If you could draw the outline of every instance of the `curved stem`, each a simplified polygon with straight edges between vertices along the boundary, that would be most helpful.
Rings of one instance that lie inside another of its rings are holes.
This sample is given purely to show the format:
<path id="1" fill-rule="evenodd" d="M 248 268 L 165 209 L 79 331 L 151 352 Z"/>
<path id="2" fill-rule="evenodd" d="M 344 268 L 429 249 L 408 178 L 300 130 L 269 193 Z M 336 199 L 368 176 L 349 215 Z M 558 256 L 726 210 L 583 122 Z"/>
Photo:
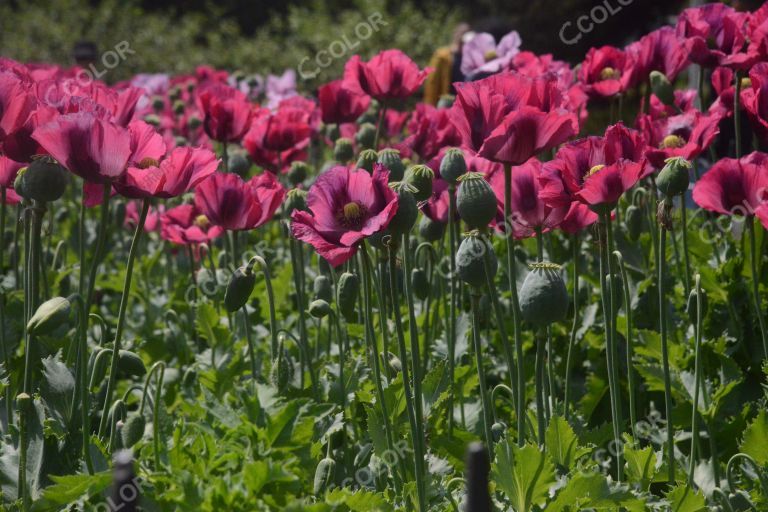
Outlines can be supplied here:
<path id="1" fill-rule="evenodd" d="M 471 294 L 472 324 L 472 333 L 479 383 L 482 408 L 482 421 L 485 440 L 485 444 L 490 456 L 493 452 L 493 437 L 491 429 L 491 407 L 488 401 L 485 370 L 484 371 L 482 352 L 482 344 L 480 334 L 479 292 L 476 290 L 472 290 Z"/>
<path id="2" fill-rule="evenodd" d="M 252 259 L 259 264 L 263 272 L 269 307 L 271 339 L 271 355 L 274 360 L 278 345 L 277 338 L 278 329 L 276 317 L 274 294 L 269 267 L 264 259 L 260 256 L 254 256 Z"/>
<path id="3" fill-rule="evenodd" d="M 133 268 L 139 245 L 139 241 L 144 229 L 144 225 L 150 205 L 149 199 L 144 199 L 142 208 L 129 251 L 128 260 L 126 267 L 124 282 L 118 314 L 117 324 L 112 352 L 112 357 L 107 386 L 102 412 L 102 416 L 99 429 L 99 436 L 102 437 L 105 432 L 109 404 L 111 403 L 112 397 L 116 383 L 118 361 L 125 321 L 127 308 L 127 303 L 129 299 Z"/>
<path id="4" fill-rule="evenodd" d="M 629 399 L 629 412 L 633 439 L 637 439 L 636 427 L 637 423 L 636 410 L 636 389 L 633 358 L 634 360 L 634 347 L 633 328 L 632 311 L 629 279 L 621 252 L 617 251 L 613 252 L 622 279 L 624 308 L 627 326 L 626 331 L 627 352 L 626 356 Z"/>

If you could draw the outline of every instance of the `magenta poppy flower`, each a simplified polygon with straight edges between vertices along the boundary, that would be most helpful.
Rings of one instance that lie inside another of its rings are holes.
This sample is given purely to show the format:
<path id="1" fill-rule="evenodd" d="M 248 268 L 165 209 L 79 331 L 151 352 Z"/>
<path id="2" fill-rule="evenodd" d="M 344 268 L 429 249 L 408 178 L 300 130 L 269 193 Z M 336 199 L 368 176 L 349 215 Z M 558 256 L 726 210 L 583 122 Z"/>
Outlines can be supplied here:
<path id="1" fill-rule="evenodd" d="M 13 189 L 17 173 L 25 165 L 21 163 L 0 154 L 0 187 L 9 189 Z"/>
<path id="2" fill-rule="evenodd" d="M 768 63 L 762 62 L 753 67 L 749 72 L 750 86 L 742 91 L 741 97 L 743 106 L 757 135 L 763 140 L 768 139 Z M 730 92 L 735 94 L 734 87 Z M 731 100 L 730 104 L 732 109 L 733 101 Z"/>
<path id="3" fill-rule="evenodd" d="M 192 204 L 184 204 L 167 210 L 160 218 L 161 228 L 161 238 L 176 244 L 183 245 L 206 243 L 219 236 L 226 231 L 222 227 L 212 224 L 205 215 Z"/>
<path id="4" fill-rule="evenodd" d="M 44 150 L 71 172 L 88 181 L 96 183 L 106 183 L 118 178 L 124 173 L 133 152 L 131 148 L 131 134 L 129 130 L 99 118 L 91 113 L 85 112 L 60 116 L 53 121 L 37 128 L 32 134 L 32 138 L 37 141 Z"/>
<path id="5" fill-rule="evenodd" d="M 768 229 L 768 203 L 764 203 L 756 209 L 755 213 L 756 217 L 760 220 L 765 229 Z"/>
<path id="6" fill-rule="evenodd" d="M 543 171 L 542 163 L 537 158 L 532 158 L 525 163 L 512 169 L 511 204 L 511 219 L 504 219 L 504 206 L 505 190 L 504 173 L 498 170 L 489 176 L 488 180 L 496 195 L 498 204 L 497 225 L 504 230 L 510 221 L 515 238 L 526 238 L 536 235 L 538 230 L 547 231 L 557 227 L 562 221 L 568 211 L 568 207 L 551 207 L 540 198 L 540 177 Z"/>
<path id="7" fill-rule="evenodd" d="M 283 107 L 272 113 L 262 109 L 253 121 L 251 127 L 243 139 L 245 147 L 255 146 L 267 151 L 280 152 L 306 145 L 311 134 L 311 130 L 307 113 L 303 110 L 290 107 Z"/>
<path id="8" fill-rule="evenodd" d="M 330 82 L 319 87 L 318 94 L 323 123 L 330 124 L 340 124 L 353 122 L 369 108 L 371 100 L 369 96 L 358 91 L 348 89 L 343 86 L 343 79 Z"/>
<path id="9" fill-rule="evenodd" d="M 6 137 L 21 128 L 27 120 L 37 104 L 35 97 L 28 87 L 16 74 L 6 71 L 0 71 L 0 149 Z"/>
<path id="10" fill-rule="evenodd" d="M 569 234 L 577 234 L 598 221 L 598 215 L 586 205 L 578 201 L 573 201 L 570 205 L 567 213 L 559 226 L 562 231 Z"/>
<path id="11" fill-rule="evenodd" d="M 426 68 L 422 70 L 406 55 L 401 50 L 391 49 L 380 52 L 368 62 L 363 62 L 358 55 L 353 56 L 345 65 L 343 84 L 346 88 L 366 94 L 380 101 L 408 98 L 418 90 L 432 69 Z"/>
<path id="12" fill-rule="evenodd" d="M 370 236 L 384 230 L 397 212 L 398 206 L 397 194 L 388 187 L 389 171 L 377 164 L 372 175 L 363 169 L 353 170 L 343 166 L 334 167 L 319 176 L 310 189 L 307 198 L 307 202 L 310 212 L 294 210 L 292 214 L 291 231 L 293 237 L 312 245 L 334 268 L 347 261 L 356 253 L 359 243 Z"/>
<path id="13" fill-rule="evenodd" d="M 630 85 L 631 75 L 628 71 L 631 66 L 632 55 L 612 46 L 605 46 L 598 48 L 591 48 L 588 52 L 585 59 L 582 63 L 579 73 L 579 79 L 584 85 L 585 90 L 591 97 L 612 97 L 627 90 Z"/>
<path id="14" fill-rule="evenodd" d="M 9 189 L 5 189 L 5 202 L 1 204 L 4 204 L 10 206 L 16 205 L 21 202 L 21 199 L 12 188 L 7 188 Z"/>
<path id="15" fill-rule="evenodd" d="M 249 129 L 252 117 L 252 107 L 246 96 L 238 90 L 220 83 L 214 83 L 204 86 L 197 96 L 196 101 L 198 108 L 203 115 L 203 125 L 205 132 L 211 139 L 221 142 L 238 142 Z"/>
<path id="16" fill-rule="evenodd" d="M 606 211 L 614 208 L 623 194 L 632 187 L 642 178 L 643 166 L 638 163 L 623 159 L 611 165 L 593 167 L 590 172 L 585 178 L 581 189 L 576 193 L 575 197 L 596 211 Z"/>
<path id="17" fill-rule="evenodd" d="M 750 14 L 739 12 L 723 3 L 711 3 L 698 7 L 694 7 L 684 10 L 678 18 L 676 30 L 679 37 L 684 38 L 689 57 L 692 62 L 708 67 L 727 66 L 736 69 L 747 69 L 757 60 L 757 55 L 744 50 L 747 42 L 746 37 L 746 25 Z"/>
<path id="18" fill-rule="evenodd" d="M 478 33 L 462 46 L 461 74 L 470 79 L 474 76 L 497 73 L 507 68 L 512 60 L 519 52 L 522 41 L 517 30 L 504 35 L 497 45 L 494 36 L 488 33 Z"/>
<path id="19" fill-rule="evenodd" d="M 450 209 L 450 195 L 448 183 L 437 176 L 433 181 L 432 194 L 428 200 L 420 204 L 421 211 L 432 221 L 444 224 L 449 221 Z"/>
<path id="20" fill-rule="evenodd" d="M 768 197 L 768 172 L 765 167 L 767 155 L 760 153 L 754 153 L 739 160 L 728 158 L 723 159 L 714 164 L 696 183 L 693 190 L 693 200 L 701 207 L 707 210 L 726 215 L 735 215 L 748 216 L 753 215 L 756 211 Z"/>
<path id="21" fill-rule="evenodd" d="M 678 37 L 673 27 L 665 26 L 646 35 L 626 47 L 625 52 L 631 56 L 627 70 L 630 75 L 628 81 L 631 87 L 647 81 L 651 72 L 656 71 L 661 72 L 673 82 L 681 72 L 689 65 L 688 52 L 682 39 Z"/>
<path id="22" fill-rule="evenodd" d="M 160 205 L 156 208 L 151 206 L 149 209 L 143 227 L 145 232 L 150 232 L 159 231 L 161 227 L 161 218 L 165 211 L 164 205 Z M 125 226 L 132 230 L 134 230 L 139 220 L 140 215 L 141 203 L 138 201 L 128 201 L 126 205 L 124 223 Z"/>
<path id="23" fill-rule="evenodd" d="M 256 228 L 269 220 L 284 196 L 285 190 L 270 176 L 257 179 L 245 183 L 239 175 L 228 173 L 215 173 L 198 184 L 195 193 L 195 205 L 212 223 L 229 230 L 247 230 Z"/>
<path id="24" fill-rule="evenodd" d="M 447 109 L 438 109 L 431 105 L 423 103 L 418 103 L 407 125 L 409 136 L 402 142 L 405 146 L 419 155 L 423 161 L 428 161 L 438 154 L 442 148 L 447 147 L 458 146 L 461 142 L 459 135 L 449 117 Z"/>
<path id="25" fill-rule="evenodd" d="M 669 117 L 665 117 L 654 120 L 648 115 L 641 116 L 638 122 L 638 126 L 643 134 L 649 147 L 646 155 L 650 163 L 658 169 L 662 168 L 666 159 L 679 156 L 691 161 L 699 156 L 701 152 L 708 148 L 718 134 L 721 117 L 716 114 L 705 114 L 693 109 L 680 115 Z"/>
<path id="26" fill-rule="evenodd" d="M 207 149 L 184 147 L 178 147 L 160 161 L 149 158 L 142 159 L 137 165 L 129 167 L 123 176 L 118 180 L 114 182 L 114 186 L 119 193 L 125 197 L 134 198 L 144 198 L 148 197 L 169 198 L 181 195 L 192 189 L 203 180 L 215 172 L 218 166 L 218 161 L 215 154 Z"/>

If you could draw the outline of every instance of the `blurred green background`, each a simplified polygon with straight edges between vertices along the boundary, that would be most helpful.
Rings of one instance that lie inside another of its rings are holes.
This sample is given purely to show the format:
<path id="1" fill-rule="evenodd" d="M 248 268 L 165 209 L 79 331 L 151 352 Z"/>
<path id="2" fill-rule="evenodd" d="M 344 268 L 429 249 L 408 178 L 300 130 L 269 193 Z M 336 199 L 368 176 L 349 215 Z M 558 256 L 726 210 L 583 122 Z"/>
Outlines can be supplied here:
<path id="1" fill-rule="evenodd" d="M 0 0 L 0 55 L 30 62 L 72 63 L 72 48 L 78 39 L 96 42 L 100 53 L 113 48 L 122 41 L 127 41 L 134 52 L 102 78 L 110 83 L 140 72 L 186 72 L 200 64 L 259 73 L 279 72 L 287 68 L 296 68 L 305 57 L 314 58 L 317 52 L 344 38 L 359 45 L 300 86 L 311 87 L 339 76 L 347 57 L 354 53 L 369 55 L 385 48 L 401 48 L 423 65 L 437 47 L 449 44 L 457 22 L 468 22 L 473 28 L 502 33 L 514 28 L 522 34 L 523 49 L 552 54 L 559 58 L 578 63 L 590 46 L 606 44 L 620 45 L 673 19 L 674 14 L 690 4 L 692 0 L 621 0 L 626 6 L 574 45 L 566 45 L 559 38 L 560 28 L 568 21 L 572 22 L 598 5 L 620 7 L 620 0 L 486 0 L 462 1 L 406 0 L 402 1 L 364 0 L 291 1 L 203 0 L 178 1 L 158 0 Z M 365 41 L 355 37 L 355 27 L 376 12 L 386 24 Z M 738 4 L 747 9 L 760 2 L 742 2 Z"/>

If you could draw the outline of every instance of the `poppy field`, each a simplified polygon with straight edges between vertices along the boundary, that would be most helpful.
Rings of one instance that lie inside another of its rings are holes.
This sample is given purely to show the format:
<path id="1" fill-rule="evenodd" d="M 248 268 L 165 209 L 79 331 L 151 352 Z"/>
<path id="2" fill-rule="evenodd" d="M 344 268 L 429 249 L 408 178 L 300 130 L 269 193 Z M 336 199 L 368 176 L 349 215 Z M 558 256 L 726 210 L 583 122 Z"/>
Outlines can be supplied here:
<path id="1" fill-rule="evenodd" d="M 768 511 L 768 3 L 751 13 L 714 2 L 684 10 L 673 21 L 622 47 L 594 47 L 575 65 L 528 51 L 516 31 L 499 39 L 482 32 L 463 42 L 460 80 L 434 103 L 420 100 L 438 73 L 397 49 L 347 57 L 343 74 L 313 90 L 296 92 L 294 72 L 266 78 L 202 66 L 187 74 L 143 74 L 109 86 L 78 68 L 0 59 L 0 510 L 41 511 L 396 511 Z"/>

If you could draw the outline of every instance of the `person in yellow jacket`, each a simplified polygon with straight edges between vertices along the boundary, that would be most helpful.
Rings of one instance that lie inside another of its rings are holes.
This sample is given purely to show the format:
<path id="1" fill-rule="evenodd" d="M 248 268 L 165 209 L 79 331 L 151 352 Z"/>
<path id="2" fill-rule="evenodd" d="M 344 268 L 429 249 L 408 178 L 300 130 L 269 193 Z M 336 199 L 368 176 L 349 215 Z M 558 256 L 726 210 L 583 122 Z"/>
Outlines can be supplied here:
<path id="1" fill-rule="evenodd" d="M 471 35 L 469 25 L 461 22 L 454 31 L 452 45 L 438 48 L 431 57 L 429 64 L 434 70 L 425 81 L 423 102 L 435 105 L 443 95 L 454 93 L 452 83 L 463 81 L 464 77 L 461 72 L 461 65 L 462 47 L 467 35 Z"/>

